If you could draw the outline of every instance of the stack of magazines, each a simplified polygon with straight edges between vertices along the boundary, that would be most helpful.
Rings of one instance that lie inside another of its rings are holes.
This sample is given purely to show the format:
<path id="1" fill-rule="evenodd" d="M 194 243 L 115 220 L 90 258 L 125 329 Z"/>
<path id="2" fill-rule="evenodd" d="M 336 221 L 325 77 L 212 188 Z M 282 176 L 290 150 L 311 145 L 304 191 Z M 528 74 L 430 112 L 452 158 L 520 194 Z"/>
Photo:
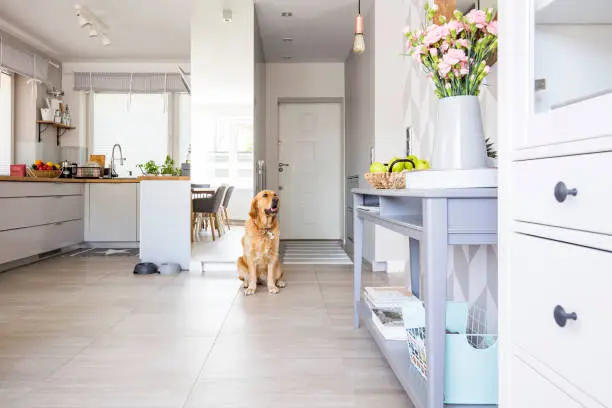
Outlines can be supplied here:
<path id="1" fill-rule="evenodd" d="M 408 302 L 420 302 L 410 291 L 406 291 L 403 287 L 366 287 L 364 291 L 364 298 L 372 312 L 372 321 L 382 336 L 388 340 L 394 340 L 405 341 L 407 338 L 402 316 L 402 306 Z"/>

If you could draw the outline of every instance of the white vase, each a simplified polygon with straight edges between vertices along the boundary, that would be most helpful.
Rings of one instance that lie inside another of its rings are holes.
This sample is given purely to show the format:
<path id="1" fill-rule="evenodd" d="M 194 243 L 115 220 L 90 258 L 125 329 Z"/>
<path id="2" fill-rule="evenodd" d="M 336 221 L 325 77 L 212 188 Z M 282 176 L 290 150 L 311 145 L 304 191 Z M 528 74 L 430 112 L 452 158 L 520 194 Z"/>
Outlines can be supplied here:
<path id="1" fill-rule="evenodd" d="M 480 106 L 477 96 L 456 96 L 439 99 L 431 167 L 435 169 L 444 170 L 456 170 L 482 168 L 487 167 L 487 158 Z"/>

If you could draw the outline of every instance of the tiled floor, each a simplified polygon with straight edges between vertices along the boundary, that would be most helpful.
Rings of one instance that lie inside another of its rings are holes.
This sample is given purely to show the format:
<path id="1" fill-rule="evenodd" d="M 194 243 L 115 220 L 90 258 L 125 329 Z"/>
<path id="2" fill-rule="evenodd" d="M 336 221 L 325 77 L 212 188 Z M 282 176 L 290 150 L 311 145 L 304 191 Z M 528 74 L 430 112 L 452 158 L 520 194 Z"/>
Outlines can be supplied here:
<path id="1" fill-rule="evenodd" d="M 136 258 L 74 258 L 63 257 L 0 275 L 0 408 L 205 408 L 242 407 L 247 408 L 338 407 L 412 407 L 371 339 L 364 330 L 354 331 L 351 327 L 351 272 L 348 266 L 287 266 L 288 287 L 275 297 L 260 289 L 255 297 L 243 297 L 236 279 L 210 278 L 187 272 L 176 277 L 158 276 L 134 277 L 131 273 Z M 366 282 L 386 285 L 386 277 L 367 274 Z"/>

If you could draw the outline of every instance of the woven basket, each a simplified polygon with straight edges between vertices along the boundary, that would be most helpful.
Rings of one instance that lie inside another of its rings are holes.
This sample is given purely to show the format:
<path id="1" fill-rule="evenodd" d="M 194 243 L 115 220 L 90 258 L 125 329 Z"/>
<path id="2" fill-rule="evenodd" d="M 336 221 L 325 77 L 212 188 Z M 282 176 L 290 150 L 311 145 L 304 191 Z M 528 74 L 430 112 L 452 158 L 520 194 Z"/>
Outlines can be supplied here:
<path id="1" fill-rule="evenodd" d="M 35 170 L 28 168 L 26 168 L 28 176 L 30 177 L 37 178 L 57 178 L 62 174 L 62 170 Z"/>
<path id="2" fill-rule="evenodd" d="M 406 182 L 406 175 L 407 171 L 401 171 L 403 172 L 383 173 L 365 173 L 365 178 L 372 187 L 376 189 L 401 189 L 405 188 Z"/>

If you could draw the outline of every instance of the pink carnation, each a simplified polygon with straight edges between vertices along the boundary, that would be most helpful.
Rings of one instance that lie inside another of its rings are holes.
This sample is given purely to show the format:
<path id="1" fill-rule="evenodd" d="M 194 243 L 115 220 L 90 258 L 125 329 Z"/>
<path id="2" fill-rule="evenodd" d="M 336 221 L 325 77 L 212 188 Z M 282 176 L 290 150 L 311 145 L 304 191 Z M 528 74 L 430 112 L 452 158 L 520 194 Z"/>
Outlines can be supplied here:
<path id="1" fill-rule="evenodd" d="M 460 70 L 460 74 L 463 76 L 465 76 L 469 74 L 469 69 L 467 67 L 463 66 L 462 66 Z"/>
<path id="2" fill-rule="evenodd" d="M 441 27 L 436 25 L 435 25 L 428 27 L 427 33 L 423 41 L 424 45 L 428 46 L 437 42 L 442 38 L 443 34 Z"/>
<path id="3" fill-rule="evenodd" d="M 446 52 L 450 47 L 450 45 L 447 41 L 443 42 L 441 47 L 442 49 L 442 51 Z"/>
<path id="4" fill-rule="evenodd" d="M 429 51 L 432 56 L 436 57 L 438 54 L 438 50 L 435 48 L 431 48 Z"/>
<path id="5" fill-rule="evenodd" d="M 469 47 L 469 43 L 467 39 L 458 39 L 455 43 L 464 48 L 468 48 Z"/>
<path id="6" fill-rule="evenodd" d="M 444 61 L 441 61 L 438 66 L 438 70 L 439 72 L 441 77 L 446 77 L 450 71 L 451 69 L 451 65 Z"/>
<path id="7" fill-rule="evenodd" d="M 487 17 L 485 12 L 481 10 L 476 9 L 472 9 L 466 16 L 467 21 L 471 24 L 476 24 L 474 25 L 478 28 L 484 28 L 487 23 Z"/>
<path id="8" fill-rule="evenodd" d="M 443 56 L 443 60 L 447 63 L 451 65 L 455 65 L 461 62 L 464 62 L 468 60 L 464 51 L 459 49 L 449 49 L 447 53 Z"/>
<path id="9" fill-rule="evenodd" d="M 499 35 L 498 34 L 498 24 L 496 20 L 494 20 L 488 24 L 486 28 L 489 33 L 495 36 Z"/>
<path id="10" fill-rule="evenodd" d="M 456 34 L 457 34 L 463 31 L 464 27 L 463 28 L 463 24 L 456 20 L 451 20 L 447 25 L 447 26 L 450 32 L 454 30 Z"/>

